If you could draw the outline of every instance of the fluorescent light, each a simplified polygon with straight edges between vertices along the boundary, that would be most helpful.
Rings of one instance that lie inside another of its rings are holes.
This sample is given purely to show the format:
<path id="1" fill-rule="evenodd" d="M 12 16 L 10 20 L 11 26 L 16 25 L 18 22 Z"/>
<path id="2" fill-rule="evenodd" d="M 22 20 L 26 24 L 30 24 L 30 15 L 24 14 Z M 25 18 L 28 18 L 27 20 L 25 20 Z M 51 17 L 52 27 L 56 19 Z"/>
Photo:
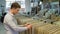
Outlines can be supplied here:
<path id="1" fill-rule="evenodd" d="M 43 3 L 40 1 L 39 5 L 41 5 Z"/>

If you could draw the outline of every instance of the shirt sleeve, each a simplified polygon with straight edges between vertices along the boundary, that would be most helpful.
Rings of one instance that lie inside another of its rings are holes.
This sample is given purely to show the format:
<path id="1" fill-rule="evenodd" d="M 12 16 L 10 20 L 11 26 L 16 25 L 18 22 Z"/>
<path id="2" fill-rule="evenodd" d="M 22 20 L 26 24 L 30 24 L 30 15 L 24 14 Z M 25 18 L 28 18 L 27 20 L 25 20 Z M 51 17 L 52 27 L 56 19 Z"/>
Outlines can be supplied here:
<path id="1" fill-rule="evenodd" d="M 9 18 L 5 18 L 5 19 L 7 23 L 13 30 L 18 31 L 22 31 L 27 30 L 27 27 L 20 27 L 15 24 L 15 20 L 14 22 L 12 17 Z"/>

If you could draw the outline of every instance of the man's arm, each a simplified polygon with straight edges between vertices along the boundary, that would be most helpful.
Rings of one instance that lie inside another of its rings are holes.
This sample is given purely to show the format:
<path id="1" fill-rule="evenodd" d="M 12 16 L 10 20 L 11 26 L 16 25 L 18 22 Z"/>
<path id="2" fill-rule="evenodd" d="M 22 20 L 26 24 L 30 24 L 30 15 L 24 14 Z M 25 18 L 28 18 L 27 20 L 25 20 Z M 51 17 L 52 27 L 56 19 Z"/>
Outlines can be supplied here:
<path id="1" fill-rule="evenodd" d="M 15 20 L 14 22 L 12 18 L 7 18 L 5 19 L 7 23 L 13 30 L 18 31 L 22 31 L 27 30 L 27 27 L 20 27 L 15 24 Z"/>

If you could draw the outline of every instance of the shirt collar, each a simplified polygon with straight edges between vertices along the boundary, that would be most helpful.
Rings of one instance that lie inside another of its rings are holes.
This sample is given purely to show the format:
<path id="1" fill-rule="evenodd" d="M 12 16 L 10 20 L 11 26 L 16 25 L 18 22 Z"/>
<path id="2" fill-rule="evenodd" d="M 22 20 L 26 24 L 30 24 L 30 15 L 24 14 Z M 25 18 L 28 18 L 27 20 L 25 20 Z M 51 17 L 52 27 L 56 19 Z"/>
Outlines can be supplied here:
<path id="1" fill-rule="evenodd" d="M 11 12 L 7 12 L 12 16 L 14 16 Z"/>

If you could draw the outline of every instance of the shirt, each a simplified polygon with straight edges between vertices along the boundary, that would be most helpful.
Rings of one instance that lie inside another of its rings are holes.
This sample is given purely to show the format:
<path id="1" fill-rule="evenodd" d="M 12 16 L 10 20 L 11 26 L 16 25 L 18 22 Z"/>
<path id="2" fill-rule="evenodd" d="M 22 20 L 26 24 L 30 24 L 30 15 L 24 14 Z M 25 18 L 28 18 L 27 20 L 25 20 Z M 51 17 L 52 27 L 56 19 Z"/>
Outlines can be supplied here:
<path id="1" fill-rule="evenodd" d="M 9 13 L 6 14 L 4 18 L 4 26 L 6 30 L 6 34 L 18 34 L 18 32 L 20 32 L 28 29 L 26 28 L 28 27 L 19 27 L 17 24 L 17 23 L 16 19 L 15 19 L 13 14 L 9 12 Z"/>

